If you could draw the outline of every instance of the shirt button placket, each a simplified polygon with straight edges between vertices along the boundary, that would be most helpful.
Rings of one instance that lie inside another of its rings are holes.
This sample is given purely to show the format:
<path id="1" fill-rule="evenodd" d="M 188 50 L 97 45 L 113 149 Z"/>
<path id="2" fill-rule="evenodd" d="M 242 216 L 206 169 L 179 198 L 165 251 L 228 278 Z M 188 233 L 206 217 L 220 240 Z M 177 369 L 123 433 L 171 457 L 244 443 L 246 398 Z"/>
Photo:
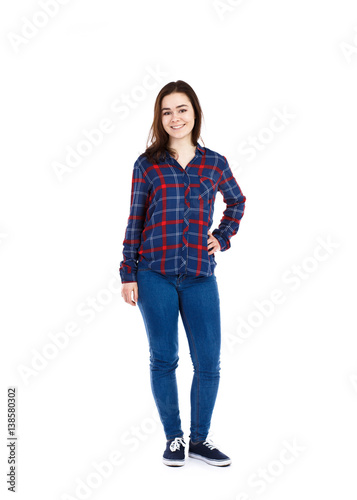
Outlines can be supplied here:
<path id="1" fill-rule="evenodd" d="M 183 172 L 184 190 L 184 212 L 183 219 L 182 250 L 181 257 L 182 263 L 180 267 L 180 273 L 186 274 L 187 269 L 188 255 L 188 237 L 189 223 L 190 201 L 190 190 L 189 179 L 186 171 Z"/>

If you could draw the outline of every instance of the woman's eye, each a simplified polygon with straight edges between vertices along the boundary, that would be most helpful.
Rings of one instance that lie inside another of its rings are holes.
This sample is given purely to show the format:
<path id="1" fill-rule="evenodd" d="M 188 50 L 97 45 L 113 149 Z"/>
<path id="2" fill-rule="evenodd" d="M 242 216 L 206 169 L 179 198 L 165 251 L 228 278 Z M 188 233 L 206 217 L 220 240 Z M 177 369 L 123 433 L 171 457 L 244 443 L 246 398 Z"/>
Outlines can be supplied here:
<path id="1" fill-rule="evenodd" d="M 188 110 L 186 109 L 180 109 L 180 112 L 185 112 Z M 170 113 L 170 111 L 167 111 L 162 114 L 165 115 L 166 115 Z"/>

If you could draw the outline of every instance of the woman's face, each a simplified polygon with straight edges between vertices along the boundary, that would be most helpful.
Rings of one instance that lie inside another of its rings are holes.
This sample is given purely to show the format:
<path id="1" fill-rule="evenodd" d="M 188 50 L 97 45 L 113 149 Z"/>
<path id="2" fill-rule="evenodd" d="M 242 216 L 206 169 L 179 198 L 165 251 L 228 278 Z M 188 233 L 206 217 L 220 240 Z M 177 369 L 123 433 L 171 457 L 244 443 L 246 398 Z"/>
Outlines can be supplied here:
<path id="1" fill-rule="evenodd" d="M 194 110 L 190 101 L 186 94 L 176 92 L 165 96 L 162 100 L 161 107 L 161 114 L 163 127 L 170 137 L 176 139 L 181 139 L 191 134 L 195 121 L 195 117 Z"/>

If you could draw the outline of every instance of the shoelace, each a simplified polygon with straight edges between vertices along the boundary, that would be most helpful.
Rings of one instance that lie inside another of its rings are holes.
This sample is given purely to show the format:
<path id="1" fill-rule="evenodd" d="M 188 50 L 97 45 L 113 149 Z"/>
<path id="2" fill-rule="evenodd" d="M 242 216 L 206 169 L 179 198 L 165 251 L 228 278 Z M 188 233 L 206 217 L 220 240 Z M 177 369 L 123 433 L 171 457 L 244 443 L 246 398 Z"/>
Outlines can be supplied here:
<path id="1" fill-rule="evenodd" d="M 208 447 L 209 449 L 214 450 L 212 449 L 217 449 L 216 446 L 213 445 L 213 443 L 206 440 L 206 441 L 203 442 L 203 445 Z"/>
<path id="2" fill-rule="evenodd" d="M 173 452 L 180 449 L 180 445 L 184 446 L 185 447 L 186 445 L 183 440 L 183 438 L 178 437 L 174 439 L 170 445 L 170 450 Z"/>

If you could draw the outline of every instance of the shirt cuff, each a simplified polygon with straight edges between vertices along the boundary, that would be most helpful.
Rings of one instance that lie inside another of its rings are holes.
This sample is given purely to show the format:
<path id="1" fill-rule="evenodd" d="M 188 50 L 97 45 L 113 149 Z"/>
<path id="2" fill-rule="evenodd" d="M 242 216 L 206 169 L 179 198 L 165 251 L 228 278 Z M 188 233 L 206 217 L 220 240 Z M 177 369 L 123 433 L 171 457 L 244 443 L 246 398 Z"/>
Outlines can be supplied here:
<path id="1" fill-rule="evenodd" d="M 129 267 L 128 265 L 126 266 L 122 266 L 119 270 L 121 281 L 123 283 L 137 282 L 137 277 L 136 275 L 138 269 L 132 265 L 130 265 L 130 270 L 129 272 Z"/>
<path id="2" fill-rule="evenodd" d="M 219 241 L 220 245 L 221 246 L 220 251 L 225 251 L 229 249 L 231 245 L 229 239 L 224 238 L 221 234 L 220 234 L 218 229 L 215 229 L 212 233 L 213 236 Z"/>

